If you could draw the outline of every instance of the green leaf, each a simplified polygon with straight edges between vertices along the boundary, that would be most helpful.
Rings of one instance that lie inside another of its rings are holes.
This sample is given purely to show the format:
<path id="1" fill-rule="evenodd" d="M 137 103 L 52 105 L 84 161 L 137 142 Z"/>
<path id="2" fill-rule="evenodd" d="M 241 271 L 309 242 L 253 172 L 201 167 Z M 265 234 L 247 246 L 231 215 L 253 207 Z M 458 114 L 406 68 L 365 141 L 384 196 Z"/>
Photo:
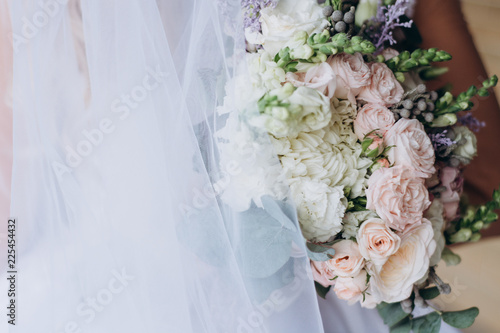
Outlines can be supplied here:
<path id="1" fill-rule="evenodd" d="M 479 309 L 477 307 L 473 307 L 468 309 L 460 311 L 450 312 L 443 312 L 442 317 L 445 322 L 451 326 L 455 327 L 460 329 L 470 327 L 474 323 L 475 319 L 479 313 Z"/>
<path id="2" fill-rule="evenodd" d="M 440 295 L 440 293 L 437 287 L 433 287 L 425 289 L 419 291 L 421 297 L 426 300 L 434 299 L 436 297 Z"/>
<path id="3" fill-rule="evenodd" d="M 377 305 L 377 309 L 384 322 L 387 326 L 391 327 L 397 324 L 410 315 L 404 311 L 399 303 L 387 303 L 383 302 Z"/>
<path id="4" fill-rule="evenodd" d="M 332 248 L 308 242 L 306 245 L 307 252 L 310 259 L 314 261 L 327 261 L 331 259 L 335 254 L 335 250 Z"/>
<path id="5" fill-rule="evenodd" d="M 404 319 L 399 323 L 395 325 L 390 328 L 390 333 L 410 333 L 411 329 L 412 322 L 410 318 L 411 317 L 407 317 Z"/>
<path id="6" fill-rule="evenodd" d="M 331 288 L 331 286 L 325 287 L 322 285 L 315 281 L 314 283 L 315 283 L 316 290 L 318 295 L 324 299 L 326 299 L 326 296 L 327 294 Z"/>
<path id="7" fill-rule="evenodd" d="M 441 316 L 437 312 L 433 312 L 424 316 L 413 319 L 412 328 L 414 333 L 439 333 L 441 325 Z"/>

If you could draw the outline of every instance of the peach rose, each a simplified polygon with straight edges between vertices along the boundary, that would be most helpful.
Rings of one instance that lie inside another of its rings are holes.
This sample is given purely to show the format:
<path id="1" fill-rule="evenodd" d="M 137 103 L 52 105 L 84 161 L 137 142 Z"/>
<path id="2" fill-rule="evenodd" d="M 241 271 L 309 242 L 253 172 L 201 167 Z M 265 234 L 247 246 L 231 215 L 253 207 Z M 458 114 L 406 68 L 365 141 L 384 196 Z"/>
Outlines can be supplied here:
<path id="1" fill-rule="evenodd" d="M 384 63 L 373 63 L 370 67 L 372 74 L 370 84 L 364 87 L 359 94 L 358 98 L 370 103 L 385 105 L 391 105 L 400 101 L 403 95 L 404 91 L 400 83 L 398 82 L 393 73 Z"/>
<path id="2" fill-rule="evenodd" d="M 379 216 L 386 222 L 389 227 L 399 231 L 404 230 L 406 226 L 417 223 L 420 223 L 423 213 L 430 205 L 428 189 L 425 186 L 423 178 L 419 178 L 414 171 L 403 166 L 398 166 L 390 168 L 381 168 L 375 171 L 370 177 L 368 181 L 368 189 L 366 190 L 367 202 L 367 208 L 376 211 Z"/>
<path id="3" fill-rule="evenodd" d="M 311 259 L 311 266 L 313 278 L 315 281 L 319 283 L 325 287 L 327 287 L 335 284 L 335 280 L 336 276 L 332 271 L 326 264 L 326 262 L 312 261 Z"/>
<path id="4" fill-rule="evenodd" d="M 386 133 L 385 142 L 387 146 L 396 146 L 389 150 L 388 155 L 389 161 L 397 165 L 403 165 L 411 169 L 415 170 L 420 177 L 428 178 L 435 173 L 435 156 L 433 147 L 430 139 L 425 131 L 421 122 L 415 119 L 411 120 L 407 119 L 401 119 Z"/>
<path id="5" fill-rule="evenodd" d="M 365 63 L 361 54 L 357 52 L 353 55 L 342 53 L 330 57 L 326 62 L 331 65 L 333 71 L 337 76 L 337 88 L 334 96 L 340 99 L 349 99 L 354 106 L 356 103 L 355 98 L 360 92 L 362 88 L 370 84 L 371 72 L 369 66 Z"/>
<path id="6" fill-rule="evenodd" d="M 436 244 L 432 227 L 431 222 L 426 219 L 422 219 L 421 223 L 413 225 L 404 232 L 401 239 L 401 245 L 398 251 L 388 259 L 383 266 L 371 266 L 369 272 L 371 276 L 370 282 L 377 297 L 383 301 L 389 303 L 401 301 L 408 298 L 412 292 L 414 283 L 426 275 L 429 268 L 429 260 L 436 248 Z"/>
<path id="7" fill-rule="evenodd" d="M 296 73 L 288 72 L 286 75 L 286 80 L 292 84 L 297 87 L 304 86 L 315 89 L 326 96 L 330 99 L 334 96 L 336 90 L 337 82 L 337 78 L 331 67 L 326 63 L 322 63 L 318 65 L 311 68 L 305 73 Z"/>
<path id="8" fill-rule="evenodd" d="M 356 117 L 354 121 L 354 131 L 357 136 L 361 141 L 364 139 L 365 135 L 375 130 L 378 130 L 376 132 L 383 135 L 394 125 L 395 121 L 394 115 L 392 111 L 381 105 L 368 103 L 359 110 Z"/>
<path id="9" fill-rule="evenodd" d="M 361 226 L 356 237 L 360 253 L 367 260 L 369 260 L 376 265 L 382 266 L 390 256 L 394 254 L 399 249 L 401 240 L 399 236 L 394 233 L 389 227 L 388 228 L 382 219 L 373 218 L 364 222 Z"/>
<path id="10" fill-rule="evenodd" d="M 363 257 L 359 251 L 358 246 L 355 241 L 347 240 L 342 240 L 336 243 L 332 247 L 335 251 L 334 257 L 330 260 L 325 263 L 331 270 L 335 274 L 340 277 L 353 277 L 358 275 L 361 270 L 364 266 L 364 261 Z"/>
<path id="11" fill-rule="evenodd" d="M 358 301 L 361 301 L 363 297 L 362 295 L 367 288 L 367 274 L 365 270 L 362 270 L 357 276 L 353 277 L 340 277 L 336 280 L 334 289 L 333 289 L 339 299 L 345 300 L 352 304 Z"/>
<path id="12" fill-rule="evenodd" d="M 456 168 L 449 167 L 445 167 L 440 170 L 439 174 L 440 174 L 441 185 L 447 189 L 445 191 L 440 193 L 440 200 L 443 204 L 445 216 L 448 221 L 452 221 L 457 217 L 458 213 L 460 199 L 463 189 L 463 177 L 460 170 Z"/>

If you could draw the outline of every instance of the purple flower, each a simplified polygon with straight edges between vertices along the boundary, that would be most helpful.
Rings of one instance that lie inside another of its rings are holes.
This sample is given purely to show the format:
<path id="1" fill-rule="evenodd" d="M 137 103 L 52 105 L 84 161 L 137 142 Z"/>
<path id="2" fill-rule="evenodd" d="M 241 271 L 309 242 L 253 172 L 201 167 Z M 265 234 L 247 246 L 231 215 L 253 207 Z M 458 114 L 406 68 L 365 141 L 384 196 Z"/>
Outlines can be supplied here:
<path id="1" fill-rule="evenodd" d="M 431 133 L 429 134 L 429 138 L 430 138 L 433 145 L 435 151 L 440 151 L 444 149 L 446 150 L 449 146 L 450 147 L 457 143 L 455 142 L 446 136 L 447 130 L 442 131 L 444 132 Z"/>
<path id="2" fill-rule="evenodd" d="M 476 118 L 475 118 L 470 111 L 466 114 L 458 118 L 458 122 L 462 125 L 466 126 L 470 129 L 475 132 L 479 132 L 480 129 L 486 126 L 486 124 L 484 121 L 480 121 Z"/>
<path id="3" fill-rule="evenodd" d="M 404 15 L 409 10 L 413 7 L 414 0 L 397 0 L 394 5 L 382 6 L 382 0 L 380 2 L 377 14 L 372 20 L 372 22 L 375 26 L 379 23 L 380 27 L 378 29 L 370 33 L 372 41 L 379 51 L 384 47 L 384 43 L 388 41 L 390 45 L 397 43 L 393 36 L 393 30 L 398 27 L 410 28 L 414 21 L 404 22 L 400 22 L 400 17 Z"/>
<path id="4" fill-rule="evenodd" d="M 260 11 L 264 8 L 271 6 L 274 8 L 277 4 L 279 0 L 241 0 L 241 4 L 244 11 L 244 27 L 249 28 L 253 31 L 261 31 L 261 25 L 259 20 L 260 16 Z"/>

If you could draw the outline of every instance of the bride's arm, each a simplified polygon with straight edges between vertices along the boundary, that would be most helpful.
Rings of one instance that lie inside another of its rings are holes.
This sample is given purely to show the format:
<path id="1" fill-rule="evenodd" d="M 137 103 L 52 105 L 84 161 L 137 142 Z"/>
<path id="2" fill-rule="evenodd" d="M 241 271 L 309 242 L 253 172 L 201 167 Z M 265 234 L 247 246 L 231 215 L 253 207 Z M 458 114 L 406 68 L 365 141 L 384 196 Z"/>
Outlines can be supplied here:
<path id="1" fill-rule="evenodd" d="M 450 71 L 439 79 L 431 88 L 437 88 L 449 82 L 453 82 L 453 93 L 457 94 L 468 89 L 473 84 L 477 86 L 487 77 L 486 71 L 474 43 L 461 10 L 460 0 L 419 0 L 416 8 L 415 19 L 424 40 L 423 48 L 436 47 L 445 50 L 453 55 L 453 60 L 442 65 L 449 67 Z M 478 140 L 478 155 L 468 167 L 465 173 L 466 182 L 465 189 L 473 203 L 483 203 L 491 198 L 492 191 L 500 185 L 500 155 L 499 151 L 500 133 L 500 109 L 496 98 L 493 94 L 490 98 L 474 98 L 474 116 L 478 119 L 486 122 L 486 127 L 476 133 Z M 483 234 L 496 235 L 500 234 L 500 223 L 495 223 Z"/>

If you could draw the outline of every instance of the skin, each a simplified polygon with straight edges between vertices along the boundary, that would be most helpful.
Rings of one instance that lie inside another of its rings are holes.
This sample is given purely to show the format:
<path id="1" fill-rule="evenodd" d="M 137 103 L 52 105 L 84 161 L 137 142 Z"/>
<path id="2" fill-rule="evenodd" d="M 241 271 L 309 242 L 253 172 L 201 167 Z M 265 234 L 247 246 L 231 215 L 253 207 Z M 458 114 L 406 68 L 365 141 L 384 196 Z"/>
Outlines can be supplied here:
<path id="1" fill-rule="evenodd" d="M 455 95 L 467 90 L 473 84 L 477 86 L 488 76 L 473 41 L 460 7 L 460 0 L 419 0 L 416 8 L 415 21 L 424 40 L 423 48 L 437 47 L 453 54 L 453 60 L 441 65 L 449 68 L 449 72 L 428 86 L 432 89 L 441 87 L 448 82 L 453 82 L 454 86 L 452 92 Z M 476 118 L 486 122 L 486 127 L 476 133 L 478 141 L 478 155 L 465 170 L 465 191 L 469 196 L 471 202 L 477 204 L 483 203 L 491 199 L 492 191 L 500 185 L 500 155 L 498 151 L 498 142 L 500 142 L 500 109 L 496 97 L 493 92 L 489 98 L 480 98 L 476 97 L 473 101 L 475 105 L 473 113 Z M 489 236 L 500 234 L 500 223 L 496 222 L 489 229 L 484 231 L 482 235 Z"/>

